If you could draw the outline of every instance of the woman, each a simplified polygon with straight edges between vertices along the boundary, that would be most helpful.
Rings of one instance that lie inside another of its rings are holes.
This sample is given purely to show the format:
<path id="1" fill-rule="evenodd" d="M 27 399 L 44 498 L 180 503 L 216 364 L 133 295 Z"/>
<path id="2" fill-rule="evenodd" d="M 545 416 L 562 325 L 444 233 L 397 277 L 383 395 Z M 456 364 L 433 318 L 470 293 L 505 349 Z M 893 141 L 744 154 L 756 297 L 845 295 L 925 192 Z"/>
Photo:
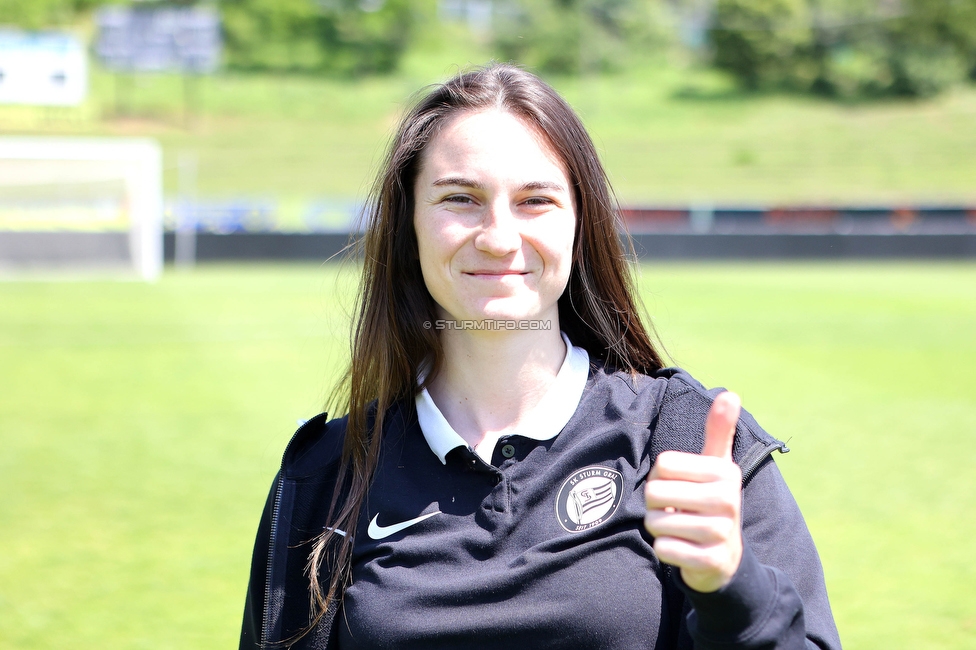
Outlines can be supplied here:
<path id="1" fill-rule="evenodd" d="M 545 82 L 511 65 L 494 65 L 458 76 L 433 90 L 402 120 L 374 193 L 365 241 L 364 268 L 343 419 L 328 421 L 323 413 L 302 426 L 288 446 L 258 531 L 240 647 L 356 648 L 463 647 L 670 648 L 839 647 L 815 547 L 770 454 L 785 448 L 740 411 L 735 395 L 706 390 L 681 370 L 665 369 L 639 316 L 618 234 L 614 200 L 591 141 L 573 110 Z"/>

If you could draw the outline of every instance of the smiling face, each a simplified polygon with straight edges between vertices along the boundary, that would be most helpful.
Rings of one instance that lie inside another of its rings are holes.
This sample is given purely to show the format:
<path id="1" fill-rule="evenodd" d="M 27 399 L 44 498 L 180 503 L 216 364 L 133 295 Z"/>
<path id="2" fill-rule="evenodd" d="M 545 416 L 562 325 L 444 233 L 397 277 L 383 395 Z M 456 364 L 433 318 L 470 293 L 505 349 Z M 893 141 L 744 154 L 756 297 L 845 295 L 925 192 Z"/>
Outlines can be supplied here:
<path id="1" fill-rule="evenodd" d="M 510 113 L 499 110 L 460 113 L 447 121 L 423 152 L 415 185 L 414 223 L 421 269 L 428 290 L 438 306 L 441 318 L 457 320 L 548 320 L 556 333 L 559 327 L 557 301 L 565 289 L 570 273 L 576 220 L 572 189 L 565 168 L 539 132 Z"/>

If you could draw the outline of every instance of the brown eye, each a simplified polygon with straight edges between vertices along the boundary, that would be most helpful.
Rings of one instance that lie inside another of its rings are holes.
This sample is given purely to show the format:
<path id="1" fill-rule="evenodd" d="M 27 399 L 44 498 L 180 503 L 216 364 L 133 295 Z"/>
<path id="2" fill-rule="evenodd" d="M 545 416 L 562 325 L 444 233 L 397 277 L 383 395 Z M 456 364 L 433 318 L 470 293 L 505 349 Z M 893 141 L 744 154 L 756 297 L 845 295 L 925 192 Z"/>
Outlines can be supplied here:
<path id="1" fill-rule="evenodd" d="M 536 209 L 544 208 L 555 205 L 555 201 L 547 197 L 532 197 L 523 201 L 521 204 L 527 208 Z"/>

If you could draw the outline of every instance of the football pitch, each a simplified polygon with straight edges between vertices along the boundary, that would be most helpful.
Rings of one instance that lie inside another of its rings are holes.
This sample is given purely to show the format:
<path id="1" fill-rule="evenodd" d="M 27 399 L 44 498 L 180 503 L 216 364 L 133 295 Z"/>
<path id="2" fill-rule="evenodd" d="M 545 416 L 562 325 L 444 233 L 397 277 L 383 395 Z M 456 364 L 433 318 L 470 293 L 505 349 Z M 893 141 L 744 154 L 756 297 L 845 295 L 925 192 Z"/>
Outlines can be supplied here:
<path id="1" fill-rule="evenodd" d="M 348 353 L 348 321 L 356 270 L 329 265 L 212 265 L 185 272 L 168 271 L 156 284 L 92 279 L 0 281 L 0 647 L 7 649 L 206 649 L 236 647 L 254 530 L 281 453 L 298 420 L 318 412 Z M 789 443 L 792 453 L 777 457 L 818 543 L 841 636 L 846 648 L 976 648 L 976 272 L 975 263 L 796 264 L 651 264 L 639 268 L 643 300 L 671 359 L 705 383 L 735 389 L 766 430 Z"/>

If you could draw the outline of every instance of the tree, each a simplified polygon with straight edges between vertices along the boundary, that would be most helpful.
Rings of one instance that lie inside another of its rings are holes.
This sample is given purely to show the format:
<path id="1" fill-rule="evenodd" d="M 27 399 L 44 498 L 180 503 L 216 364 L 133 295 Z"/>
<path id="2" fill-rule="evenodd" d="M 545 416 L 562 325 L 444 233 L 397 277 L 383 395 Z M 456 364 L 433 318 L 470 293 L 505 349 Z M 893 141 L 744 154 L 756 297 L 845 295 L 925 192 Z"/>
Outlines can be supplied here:
<path id="1" fill-rule="evenodd" d="M 9 25 L 31 30 L 39 30 L 47 28 L 68 26 L 74 24 L 78 12 L 88 9 L 98 4 L 98 0 L 0 0 L 0 25 Z"/>
<path id="2" fill-rule="evenodd" d="M 967 0 L 717 0 L 710 37 L 715 65 L 732 73 L 747 88 L 793 88 L 837 96 L 878 96 L 882 95 L 929 96 L 967 77 L 976 78 L 976 3 Z"/>
<path id="3" fill-rule="evenodd" d="M 710 33 L 716 67 L 729 71 L 748 89 L 772 86 L 779 87 L 810 84 L 813 73 L 810 64 L 810 53 L 814 46 L 814 33 L 806 0 L 719 0 L 716 5 L 713 26 Z"/>
<path id="4" fill-rule="evenodd" d="M 630 61 L 657 48 L 662 38 L 656 31 L 654 12 L 656 3 L 650 0 L 495 0 L 496 12 L 494 45 L 502 59 L 515 61 L 544 72 L 562 74 L 611 70 L 623 67 Z"/>
<path id="5" fill-rule="evenodd" d="M 390 72 L 396 68 L 399 59 L 409 42 L 413 27 L 413 17 L 408 0 L 244 0 L 223 0 L 220 5 L 225 37 L 226 59 L 229 67 L 246 70 L 305 72 L 320 72 L 347 75 Z"/>

